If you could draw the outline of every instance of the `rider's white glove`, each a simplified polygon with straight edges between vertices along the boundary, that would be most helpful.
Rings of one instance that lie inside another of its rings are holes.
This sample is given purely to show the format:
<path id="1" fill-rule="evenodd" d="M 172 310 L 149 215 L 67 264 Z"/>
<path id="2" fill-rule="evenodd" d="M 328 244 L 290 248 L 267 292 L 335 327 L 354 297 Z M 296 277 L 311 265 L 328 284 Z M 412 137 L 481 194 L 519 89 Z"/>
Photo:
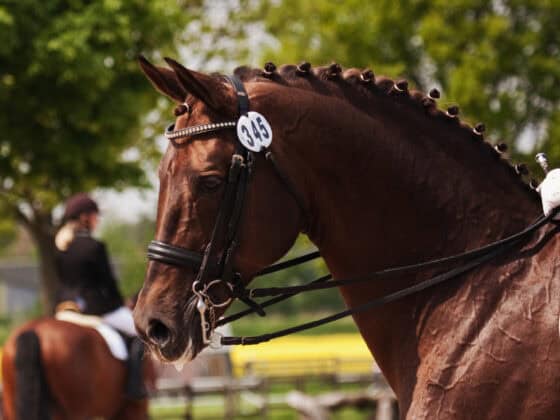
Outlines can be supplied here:
<path id="1" fill-rule="evenodd" d="M 542 183 L 538 186 L 537 190 L 541 195 L 543 210 L 544 214 L 548 216 L 552 210 L 560 205 L 560 169 L 554 169 L 549 171 Z M 560 213 L 554 218 L 560 219 Z"/>

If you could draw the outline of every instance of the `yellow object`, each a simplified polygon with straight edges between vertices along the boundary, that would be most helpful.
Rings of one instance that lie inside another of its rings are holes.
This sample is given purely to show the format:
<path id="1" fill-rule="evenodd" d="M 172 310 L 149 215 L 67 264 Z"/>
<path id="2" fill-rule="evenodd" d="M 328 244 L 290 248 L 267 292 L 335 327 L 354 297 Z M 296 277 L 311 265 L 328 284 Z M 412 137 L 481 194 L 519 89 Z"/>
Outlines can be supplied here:
<path id="1" fill-rule="evenodd" d="M 373 358 L 362 338 L 359 334 L 333 334 L 331 335 L 307 336 L 293 336 L 280 338 L 272 341 L 253 346 L 236 346 L 231 349 L 231 357 L 235 377 L 246 374 L 261 374 L 269 376 L 284 376 L 331 373 L 368 373 L 373 371 Z"/>

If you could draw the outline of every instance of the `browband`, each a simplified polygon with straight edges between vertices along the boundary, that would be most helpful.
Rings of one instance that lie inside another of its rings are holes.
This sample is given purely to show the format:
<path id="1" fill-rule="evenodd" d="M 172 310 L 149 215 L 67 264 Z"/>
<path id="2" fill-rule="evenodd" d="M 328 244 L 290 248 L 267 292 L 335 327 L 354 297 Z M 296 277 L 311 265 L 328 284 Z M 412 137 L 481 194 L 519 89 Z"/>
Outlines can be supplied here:
<path id="1" fill-rule="evenodd" d="M 192 126 L 177 130 L 174 130 L 175 124 L 173 123 L 168 126 L 165 131 L 165 137 L 171 141 L 175 141 L 180 138 L 203 134 L 220 130 L 228 128 L 232 128 L 236 126 L 237 122 L 235 121 L 228 121 L 224 122 L 204 124 Z"/>

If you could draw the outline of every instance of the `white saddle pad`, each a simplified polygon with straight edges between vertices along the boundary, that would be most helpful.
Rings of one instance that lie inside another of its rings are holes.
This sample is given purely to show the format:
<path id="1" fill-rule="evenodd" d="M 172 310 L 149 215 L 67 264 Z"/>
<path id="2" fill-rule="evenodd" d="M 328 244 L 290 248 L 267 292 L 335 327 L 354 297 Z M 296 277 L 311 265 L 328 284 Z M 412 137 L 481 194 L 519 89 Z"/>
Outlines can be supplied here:
<path id="1" fill-rule="evenodd" d="M 124 340 L 122 336 L 112 328 L 105 324 L 100 317 L 82 314 L 72 311 L 64 310 L 56 313 L 55 316 L 56 319 L 87 327 L 94 328 L 103 338 L 113 356 L 122 361 L 127 360 L 128 356 L 128 351 Z"/>

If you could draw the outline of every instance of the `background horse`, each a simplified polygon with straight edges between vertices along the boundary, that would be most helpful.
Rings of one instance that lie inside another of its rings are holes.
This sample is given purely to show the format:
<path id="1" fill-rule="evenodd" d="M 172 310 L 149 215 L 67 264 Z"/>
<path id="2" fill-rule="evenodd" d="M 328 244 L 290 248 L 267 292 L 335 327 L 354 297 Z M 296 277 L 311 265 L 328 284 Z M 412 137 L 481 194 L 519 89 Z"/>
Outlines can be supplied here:
<path id="1" fill-rule="evenodd" d="M 13 332 L 5 344 L 2 355 L 3 411 L 5 420 L 87 419 L 92 417 L 121 420 L 147 419 L 147 400 L 129 400 L 125 398 L 126 364 L 112 355 L 102 337 L 95 329 L 81 326 L 51 318 L 45 318 L 27 323 Z M 146 375 L 153 375 L 148 358 L 144 368 Z"/>
<path id="2" fill-rule="evenodd" d="M 525 168 L 512 166 L 500 157 L 503 147 L 495 148 L 483 140 L 483 125 L 473 128 L 459 121 L 456 106 L 443 113 L 437 109 L 435 97 L 408 90 L 408 83 L 373 77 L 372 71 L 343 70 L 337 65 L 311 69 L 309 65 L 275 67 L 269 63 L 264 70 L 241 68 L 235 72 L 243 81 L 250 100 L 250 108 L 264 115 L 272 127 L 274 163 L 257 153 L 240 229 L 239 246 L 233 264 L 245 280 L 284 255 L 302 230 L 316 244 L 335 278 L 361 277 L 382 268 L 410 264 L 470 250 L 521 231 L 542 213 L 537 193 L 521 180 Z M 402 419 L 556 418 L 560 411 L 560 342 L 558 330 L 560 307 L 559 242 L 553 226 L 547 225 L 518 247 L 461 277 L 368 312 L 354 315 L 356 324 L 398 398 Z M 156 240 L 202 253 L 211 239 L 237 140 L 234 130 L 221 130 L 170 143 L 159 167 L 160 185 Z M 151 260 L 135 312 L 136 327 L 155 352 L 166 361 L 195 357 L 204 346 L 192 283 L 197 271 Z M 216 123 L 238 119 L 237 99 L 233 89 L 223 78 L 199 74 L 168 59 L 171 70 L 141 61 L 142 68 L 156 88 L 177 102 L 175 130 L 200 124 Z M 433 276 L 433 268 L 414 273 L 340 288 L 347 305 L 354 307 Z M 272 165 L 278 165 L 303 202 L 300 206 Z"/>

